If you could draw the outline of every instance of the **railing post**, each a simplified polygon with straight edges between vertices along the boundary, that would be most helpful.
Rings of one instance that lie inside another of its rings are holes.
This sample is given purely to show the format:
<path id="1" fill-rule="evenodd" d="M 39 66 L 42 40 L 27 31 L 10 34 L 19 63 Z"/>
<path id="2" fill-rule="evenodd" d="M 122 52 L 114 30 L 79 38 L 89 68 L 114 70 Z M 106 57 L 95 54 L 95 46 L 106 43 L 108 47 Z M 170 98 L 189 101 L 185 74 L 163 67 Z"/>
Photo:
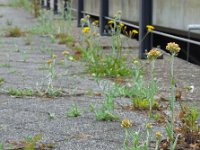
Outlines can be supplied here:
<path id="1" fill-rule="evenodd" d="M 58 14 L 58 0 L 54 0 L 54 14 Z"/>
<path id="2" fill-rule="evenodd" d="M 78 21 L 77 22 L 77 26 L 80 27 L 81 27 L 81 18 L 83 18 L 83 13 L 82 12 L 84 8 L 84 0 L 78 0 L 78 7 L 77 14 L 78 12 L 77 17 Z"/>
<path id="3" fill-rule="evenodd" d="M 66 14 L 68 10 L 68 4 L 67 0 L 64 0 L 64 18 L 66 21 Z"/>
<path id="4" fill-rule="evenodd" d="M 49 10 L 51 9 L 50 2 L 50 0 L 47 0 L 46 9 Z"/>
<path id="5" fill-rule="evenodd" d="M 44 0 L 41 0 L 41 7 L 44 8 L 45 6 Z"/>
<path id="6" fill-rule="evenodd" d="M 148 50 L 150 50 L 152 45 L 151 44 L 151 34 L 150 34 L 146 36 L 147 32 L 148 32 L 146 28 L 147 25 L 151 25 L 152 23 L 152 10 L 153 0 L 140 0 L 140 10 L 139 27 L 139 41 L 140 45 L 139 52 L 139 58 L 141 59 L 145 59 L 146 57 L 145 51 Z"/>
<path id="7" fill-rule="evenodd" d="M 105 31 L 105 26 L 107 22 L 105 18 L 105 16 L 108 16 L 109 14 L 109 0 L 101 0 L 100 3 L 100 18 L 99 16 L 100 20 L 100 35 L 103 35 L 101 36 L 105 35 L 104 29 Z"/>

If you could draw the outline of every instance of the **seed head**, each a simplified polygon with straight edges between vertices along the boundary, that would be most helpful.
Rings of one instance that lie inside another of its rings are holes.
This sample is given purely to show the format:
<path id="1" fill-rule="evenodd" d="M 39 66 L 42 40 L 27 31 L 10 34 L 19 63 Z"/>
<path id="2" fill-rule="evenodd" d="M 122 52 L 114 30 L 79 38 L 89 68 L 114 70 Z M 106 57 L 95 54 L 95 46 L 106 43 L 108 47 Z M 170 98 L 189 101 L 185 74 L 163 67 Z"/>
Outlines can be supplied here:
<path id="1" fill-rule="evenodd" d="M 52 64 L 53 60 L 54 59 L 50 59 L 45 62 L 49 65 Z"/>
<path id="2" fill-rule="evenodd" d="M 147 54 L 147 58 L 151 60 L 154 59 L 156 59 L 162 55 L 160 51 L 158 49 L 154 48 L 150 50 Z"/>
<path id="3" fill-rule="evenodd" d="M 124 119 L 123 119 L 121 123 L 121 127 L 126 128 L 130 128 L 132 125 L 132 121 L 127 118 L 126 118 Z"/>
<path id="4" fill-rule="evenodd" d="M 69 52 L 65 50 L 65 51 L 62 52 L 62 55 L 65 56 L 69 55 Z"/>
<path id="5" fill-rule="evenodd" d="M 156 135 L 156 139 L 159 139 L 157 140 L 161 139 L 162 135 L 163 134 L 159 131 L 158 131 L 154 134 Z"/>
<path id="6" fill-rule="evenodd" d="M 178 44 L 175 43 L 175 42 L 171 42 L 167 44 L 166 48 L 171 54 L 175 54 L 179 53 L 181 49 Z"/>

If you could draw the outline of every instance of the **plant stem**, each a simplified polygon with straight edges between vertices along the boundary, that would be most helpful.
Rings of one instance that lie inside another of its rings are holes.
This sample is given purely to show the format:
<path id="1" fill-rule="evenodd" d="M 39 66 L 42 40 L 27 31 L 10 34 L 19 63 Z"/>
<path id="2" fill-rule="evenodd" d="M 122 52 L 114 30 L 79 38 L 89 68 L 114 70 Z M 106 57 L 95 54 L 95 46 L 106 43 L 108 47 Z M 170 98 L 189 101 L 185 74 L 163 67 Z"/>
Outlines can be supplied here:
<path id="1" fill-rule="evenodd" d="M 170 144 L 171 148 L 173 148 L 174 136 L 174 109 L 175 105 L 174 107 L 175 99 L 175 89 L 174 74 L 174 58 L 175 56 L 176 55 L 172 54 L 171 59 L 171 97 L 170 102 L 171 118 L 171 134 L 172 140 L 171 138 Z"/>

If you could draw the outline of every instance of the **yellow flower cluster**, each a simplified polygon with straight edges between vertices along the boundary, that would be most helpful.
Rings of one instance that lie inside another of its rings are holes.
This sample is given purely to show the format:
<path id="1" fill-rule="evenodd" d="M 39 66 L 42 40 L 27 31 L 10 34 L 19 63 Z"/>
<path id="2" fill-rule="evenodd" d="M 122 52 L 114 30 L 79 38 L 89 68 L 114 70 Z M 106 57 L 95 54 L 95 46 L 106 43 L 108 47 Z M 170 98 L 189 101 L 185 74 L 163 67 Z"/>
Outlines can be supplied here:
<path id="1" fill-rule="evenodd" d="M 134 29 L 130 32 L 133 34 L 137 34 L 140 33 L 136 30 Z"/>
<path id="2" fill-rule="evenodd" d="M 157 140 L 161 139 L 162 135 L 163 134 L 159 131 L 158 131 L 154 134 L 156 135 L 156 139 L 159 139 Z"/>
<path id="3" fill-rule="evenodd" d="M 69 52 L 65 50 L 65 51 L 62 52 L 62 55 L 65 56 L 69 55 Z"/>
<path id="4" fill-rule="evenodd" d="M 89 27 L 85 27 L 82 29 L 82 33 L 87 33 L 91 30 L 90 29 Z"/>
<path id="5" fill-rule="evenodd" d="M 154 59 L 156 59 L 162 55 L 160 51 L 158 49 L 154 48 L 150 50 L 147 54 L 147 58 L 151 60 Z"/>
<path id="6" fill-rule="evenodd" d="M 49 65 L 53 63 L 53 59 L 50 59 L 45 62 Z"/>
<path id="7" fill-rule="evenodd" d="M 114 22 L 115 21 L 112 20 L 108 21 L 108 24 L 114 24 Z"/>
<path id="8" fill-rule="evenodd" d="M 127 118 L 126 118 L 124 119 L 123 119 L 121 123 L 121 127 L 126 128 L 130 128 L 132 125 L 132 121 Z"/>
<path id="9" fill-rule="evenodd" d="M 95 20 L 92 24 L 92 25 L 97 26 L 99 25 L 99 20 Z"/>
<path id="10" fill-rule="evenodd" d="M 120 27 L 124 27 L 124 24 L 122 23 L 120 23 Z"/>
<path id="11" fill-rule="evenodd" d="M 146 129 L 151 129 L 152 128 L 152 124 L 151 123 L 147 123 L 146 125 Z"/>
<path id="12" fill-rule="evenodd" d="M 178 44 L 175 43 L 175 42 L 171 42 L 167 44 L 166 48 L 171 54 L 175 54 L 179 53 L 181 49 Z"/>
<path id="13" fill-rule="evenodd" d="M 155 29 L 155 27 L 151 25 L 147 25 L 146 27 L 148 31 L 149 32 L 150 32 Z"/>

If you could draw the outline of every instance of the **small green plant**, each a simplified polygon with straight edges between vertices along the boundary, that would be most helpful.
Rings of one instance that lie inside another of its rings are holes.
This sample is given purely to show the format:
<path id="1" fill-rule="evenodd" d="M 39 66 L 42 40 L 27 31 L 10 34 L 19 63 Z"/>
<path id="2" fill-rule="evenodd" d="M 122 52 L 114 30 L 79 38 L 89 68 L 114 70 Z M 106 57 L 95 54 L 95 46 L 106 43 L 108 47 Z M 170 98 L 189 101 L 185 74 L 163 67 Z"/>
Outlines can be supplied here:
<path id="1" fill-rule="evenodd" d="M 81 115 L 81 113 L 79 107 L 75 104 L 73 105 L 72 105 L 70 109 L 68 109 L 70 110 L 66 112 L 65 115 L 69 117 L 77 117 Z"/>
<path id="2" fill-rule="evenodd" d="M 11 37 L 19 37 L 23 35 L 23 33 L 19 27 L 13 27 L 15 28 L 11 28 L 9 31 L 8 35 L 6 36 Z"/>
<path id="3" fill-rule="evenodd" d="M 61 37 L 59 43 L 59 44 L 63 44 L 72 45 L 73 44 L 75 40 L 74 37 L 67 35 L 69 36 Z"/>
<path id="4" fill-rule="evenodd" d="M 123 145 L 123 149 L 126 150 L 148 150 L 150 146 L 150 144 L 153 138 L 152 130 L 152 126 L 151 123 L 146 123 L 146 126 L 144 134 L 140 129 L 136 132 L 131 130 L 132 122 L 127 118 L 126 118 L 122 120 L 121 125 L 124 128 L 125 132 L 125 136 Z M 156 141 L 156 146 L 155 150 L 158 150 L 160 141 L 162 136 L 161 132 L 157 131 L 155 135 Z M 145 139 L 141 138 L 144 137 L 143 136 L 147 138 Z M 141 142 L 142 141 L 144 142 Z"/>
<path id="5" fill-rule="evenodd" d="M 55 113 L 50 113 L 49 111 L 48 115 L 50 120 L 55 119 L 56 116 Z"/>
<path id="6" fill-rule="evenodd" d="M 115 19 L 114 23 L 114 27 L 112 27 L 112 48 L 110 53 L 108 54 L 103 55 L 103 49 L 99 44 L 99 36 L 97 32 L 96 24 L 94 23 L 90 23 L 90 16 L 87 15 L 87 16 L 81 19 L 82 25 L 82 37 L 81 37 L 84 47 L 85 45 L 85 50 L 82 51 L 82 56 L 83 58 L 86 62 L 87 70 L 92 74 L 96 74 L 96 76 L 103 77 L 112 77 L 127 76 L 131 76 L 134 71 L 132 70 L 130 65 L 126 62 L 127 58 L 126 57 L 122 55 L 122 37 L 121 39 L 122 24 L 119 25 L 115 22 L 120 22 L 120 17 L 121 19 L 120 13 Z"/>
<path id="7" fill-rule="evenodd" d="M 176 145 L 179 135 L 178 134 L 175 140 L 174 137 L 174 129 L 175 113 L 175 88 L 174 71 L 174 61 L 175 57 L 179 52 L 181 49 L 178 44 L 174 43 L 175 42 L 171 42 L 167 44 L 166 48 L 171 54 L 171 62 L 170 73 L 171 77 L 170 81 L 171 85 L 171 90 L 170 105 L 170 109 L 171 113 L 170 122 L 168 122 L 166 128 L 167 134 L 170 140 L 170 149 L 173 150 L 175 149 Z"/>
<path id="8" fill-rule="evenodd" d="M 6 63 L 4 64 L 0 64 L 0 67 L 6 68 L 10 68 L 11 66 L 11 64 L 10 63 Z"/>
<path id="9" fill-rule="evenodd" d="M 150 110 L 150 103 L 148 99 L 137 97 L 136 97 L 132 99 L 132 102 L 135 109 L 142 110 Z M 154 101 L 154 103 L 152 105 L 152 109 L 159 109 L 159 107 L 158 102 Z"/>
<path id="10" fill-rule="evenodd" d="M 183 123 L 179 126 L 177 126 L 179 132 L 178 133 L 182 135 L 182 136 L 188 144 L 194 143 L 198 143 L 198 139 L 200 138 L 199 131 L 200 133 L 200 124 L 198 124 L 199 112 L 197 108 L 195 107 L 182 106 L 182 109 L 180 113 L 179 114 L 179 118 L 182 122 Z"/>
<path id="11" fill-rule="evenodd" d="M 39 134 L 37 135 L 36 135 L 33 137 L 28 137 L 24 142 L 24 150 L 35 150 L 36 143 L 41 140 L 42 136 Z"/>
<path id="12" fill-rule="evenodd" d="M 187 125 L 189 129 L 193 130 L 197 130 L 197 123 L 196 123 L 199 116 L 199 113 L 197 108 L 193 107 L 192 107 L 187 110 L 186 111 L 184 117 L 182 119 L 183 122 Z"/>
<path id="13" fill-rule="evenodd" d="M 110 95 L 107 95 L 105 98 L 105 100 L 102 105 L 100 109 L 96 109 L 95 107 L 91 105 L 92 107 L 89 108 L 94 111 L 96 118 L 96 120 L 103 121 L 111 121 L 118 120 L 119 118 L 119 116 L 113 112 L 114 108 L 114 104 L 113 97 L 110 93 Z"/>
<path id="14" fill-rule="evenodd" d="M 5 80 L 4 78 L 0 78 L 0 86 L 4 84 Z"/>
<path id="15" fill-rule="evenodd" d="M 7 93 L 12 96 L 20 97 L 27 96 L 33 96 L 34 95 L 34 91 L 31 89 L 19 89 L 9 88 L 5 90 L 7 91 Z"/>

